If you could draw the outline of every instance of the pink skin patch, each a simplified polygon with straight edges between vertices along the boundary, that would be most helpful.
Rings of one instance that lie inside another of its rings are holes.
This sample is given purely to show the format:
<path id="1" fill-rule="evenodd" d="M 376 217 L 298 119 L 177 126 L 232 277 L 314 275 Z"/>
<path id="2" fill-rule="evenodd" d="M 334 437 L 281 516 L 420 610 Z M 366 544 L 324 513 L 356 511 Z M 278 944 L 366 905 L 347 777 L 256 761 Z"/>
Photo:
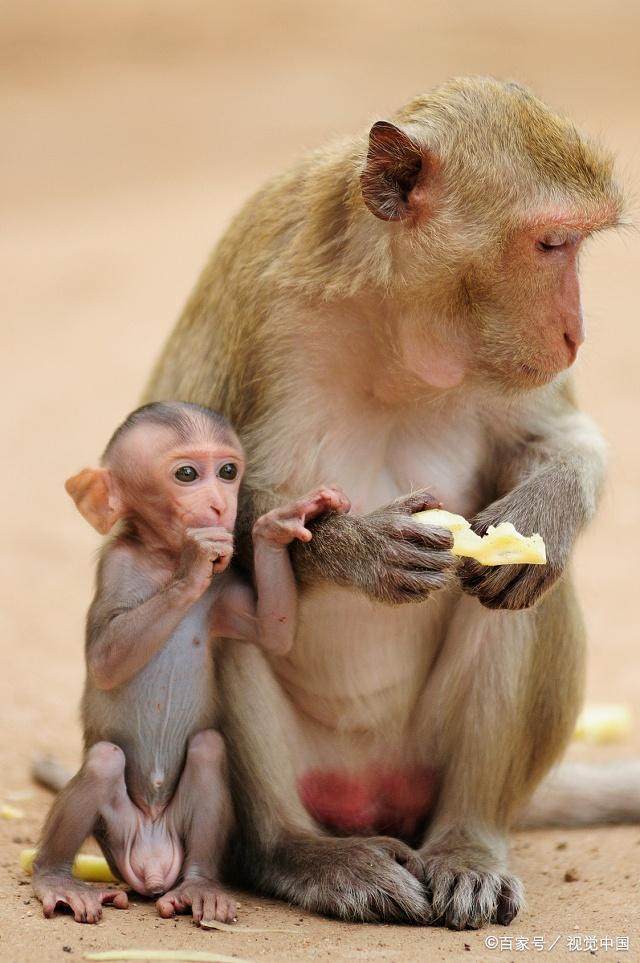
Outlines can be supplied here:
<path id="1" fill-rule="evenodd" d="M 428 767 L 415 767 L 408 769 L 383 769 L 373 768 L 354 775 L 344 770 L 310 770 L 298 780 L 298 791 L 304 806 L 317 822 L 326 828 L 337 832 L 364 835 L 387 834 L 409 839 L 415 835 L 428 814 L 434 799 L 436 784 L 436 770 Z"/>

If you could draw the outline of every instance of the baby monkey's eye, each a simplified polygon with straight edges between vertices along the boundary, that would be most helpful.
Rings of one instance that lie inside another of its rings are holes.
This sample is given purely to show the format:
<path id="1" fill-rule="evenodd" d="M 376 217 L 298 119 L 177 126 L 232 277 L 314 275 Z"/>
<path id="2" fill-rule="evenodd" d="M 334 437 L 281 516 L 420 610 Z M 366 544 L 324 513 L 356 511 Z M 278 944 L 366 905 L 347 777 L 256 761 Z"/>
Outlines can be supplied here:
<path id="1" fill-rule="evenodd" d="M 199 476 L 197 471 L 193 466 L 185 465 L 178 468 L 174 473 L 174 477 L 179 481 L 185 483 L 190 483 L 195 481 Z"/>
<path id="2" fill-rule="evenodd" d="M 237 477 L 238 471 L 238 466 L 232 463 L 227 463 L 220 468 L 218 472 L 218 476 L 224 480 L 233 480 Z"/>

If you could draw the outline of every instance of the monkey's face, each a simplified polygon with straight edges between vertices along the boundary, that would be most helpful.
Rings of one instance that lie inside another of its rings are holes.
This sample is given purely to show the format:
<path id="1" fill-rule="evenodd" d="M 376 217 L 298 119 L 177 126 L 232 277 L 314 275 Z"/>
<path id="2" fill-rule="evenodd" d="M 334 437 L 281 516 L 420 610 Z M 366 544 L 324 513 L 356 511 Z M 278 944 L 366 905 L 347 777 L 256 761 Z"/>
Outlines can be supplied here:
<path id="1" fill-rule="evenodd" d="M 377 235 L 385 235 L 393 254 L 393 276 L 400 296 L 415 305 L 416 322 L 407 355 L 421 359 L 411 369 L 433 386 L 452 387 L 470 376 L 514 390 L 547 384 L 572 364 L 584 337 L 577 268 L 580 246 L 589 234 L 619 223 L 623 200 L 613 176 L 612 158 L 520 86 L 480 78 L 453 84 L 429 97 L 419 98 L 398 115 L 403 127 L 382 120 L 372 126 L 360 183 L 363 204 L 380 222 Z"/>
<path id="2" fill-rule="evenodd" d="M 205 433 L 179 441 L 171 430 L 155 426 L 143 426 L 135 433 L 138 437 L 130 441 L 137 444 L 138 464 L 130 464 L 128 474 L 124 463 L 120 463 L 116 472 L 119 484 L 126 490 L 125 500 L 132 513 L 136 515 L 169 545 L 180 545 L 186 528 L 222 527 L 232 532 L 236 519 L 239 490 L 244 470 L 244 455 L 237 439 L 215 439 Z"/>
<path id="3" fill-rule="evenodd" d="M 585 337 L 578 277 L 578 255 L 587 232 L 569 224 L 542 222 L 527 225 L 507 238 L 493 262 L 488 258 L 471 272 L 466 280 L 476 332 L 480 371 L 488 378 L 513 387 L 536 387 L 547 383 L 573 364 Z"/>

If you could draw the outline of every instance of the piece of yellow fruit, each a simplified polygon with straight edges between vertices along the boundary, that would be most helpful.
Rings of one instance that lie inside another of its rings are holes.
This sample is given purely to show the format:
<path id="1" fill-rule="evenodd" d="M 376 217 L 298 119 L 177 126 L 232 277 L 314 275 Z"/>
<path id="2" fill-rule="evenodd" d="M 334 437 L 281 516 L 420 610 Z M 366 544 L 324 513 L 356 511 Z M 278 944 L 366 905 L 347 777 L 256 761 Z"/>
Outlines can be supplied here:
<path id="1" fill-rule="evenodd" d="M 601 704 L 599 705 L 589 705 L 584 708 L 579 717 L 574 732 L 574 738 L 592 744 L 603 744 L 621 741 L 629 737 L 632 729 L 632 715 L 630 710 L 627 706 L 620 704 Z"/>
<path id="2" fill-rule="evenodd" d="M 0 804 L 0 818 L 7 820 L 15 820 L 23 818 L 25 814 L 23 810 L 19 808 L 6 803 Z"/>
<path id="3" fill-rule="evenodd" d="M 108 864 L 104 857 L 85 853 L 78 853 L 75 858 L 72 869 L 72 873 L 77 878 L 89 882 L 120 882 L 110 871 Z M 31 873 L 36 856 L 37 850 L 33 848 L 23 850 L 20 854 L 20 865 L 24 872 Z"/>
<path id="4" fill-rule="evenodd" d="M 517 532 L 512 523 L 503 522 L 496 526 L 490 526 L 483 538 L 474 532 L 469 523 L 464 517 L 441 509 L 433 509 L 413 514 L 413 518 L 423 524 L 443 527 L 451 531 L 454 536 L 453 554 L 463 557 L 473 558 L 483 565 L 492 566 L 507 564 L 546 564 L 546 551 L 543 539 L 539 534 L 524 536 Z"/>

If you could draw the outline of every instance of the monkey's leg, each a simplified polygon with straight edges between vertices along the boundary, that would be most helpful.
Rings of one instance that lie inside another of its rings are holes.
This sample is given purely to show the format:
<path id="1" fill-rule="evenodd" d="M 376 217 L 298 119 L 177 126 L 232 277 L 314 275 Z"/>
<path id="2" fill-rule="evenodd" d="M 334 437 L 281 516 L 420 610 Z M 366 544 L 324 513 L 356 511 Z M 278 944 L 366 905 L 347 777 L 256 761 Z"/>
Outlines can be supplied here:
<path id="1" fill-rule="evenodd" d="M 83 923 L 97 923 L 102 915 L 102 905 L 110 903 L 118 908 L 128 908 L 128 897 L 122 890 L 91 886 L 72 877 L 71 869 L 76 852 L 94 829 L 102 807 L 110 798 L 123 778 L 124 768 L 124 755 L 118 747 L 110 743 L 102 742 L 96 744 L 88 751 L 81 769 L 55 800 L 44 827 L 42 840 L 34 867 L 33 884 L 36 895 L 42 903 L 45 917 L 50 918 L 59 904 L 65 904 L 72 910 L 75 921 Z"/>
<path id="2" fill-rule="evenodd" d="M 224 729 L 230 763 L 233 795 L 239 827 L 239 858 L 244 879 L 264 892 L 297 904 L 308 910 L 355 921 L 428 921 L 429 905 L 420 881 L 422 865 L 413 850 L 400 841 L 386 837 L 362 838 L 357 837 L 337 838 L 322 834 L 299 800 L 296 775 L 296 754 L 305 754 L 297 714 L 277 681 L 262 652 L 253 646 L 237 645 L 228 648 L 220 660 L 221 690 L 226 695 Z"/>
<path id="3" fill-rule="evenodd" d="M 491 611 L 468 597 L 461 598 L 448 629 L 445 644 L 425 692 L 423 723 L 436 728 L 438 765 L 442 768 L 443 778 L 436 809 L 421 852 L 425 865 L 425 877 L 436 920 L 456 929 L 475 928 L 491 922 L 509 924 L 523 904 L 522 883 L 507 870 L 507 831 L 515 814 L 569 741 L 580 703 L 584 664 L 582 623 L 568 583 L 559 583 L 536 608 L 517 612 Z"/>
<path id="4" fill-rule="evenodd" d="M 192 737 L 189 743 L 185 765 L 177 790 L 169 808 L 168 818 L 184 838 L 186 852 L 180 884 L 162 896 L 156 904 L 160 916 L 167 918 L 190 908 L 195 922 L 214 920 L 231 923 L 236 917 L 236 903 L 219 883 L 219 866 L 227 845 L 233 822 L 231 797 L 229 791 L 225 744 L 221 735 L 213 730 L 205 730 Z"/>

